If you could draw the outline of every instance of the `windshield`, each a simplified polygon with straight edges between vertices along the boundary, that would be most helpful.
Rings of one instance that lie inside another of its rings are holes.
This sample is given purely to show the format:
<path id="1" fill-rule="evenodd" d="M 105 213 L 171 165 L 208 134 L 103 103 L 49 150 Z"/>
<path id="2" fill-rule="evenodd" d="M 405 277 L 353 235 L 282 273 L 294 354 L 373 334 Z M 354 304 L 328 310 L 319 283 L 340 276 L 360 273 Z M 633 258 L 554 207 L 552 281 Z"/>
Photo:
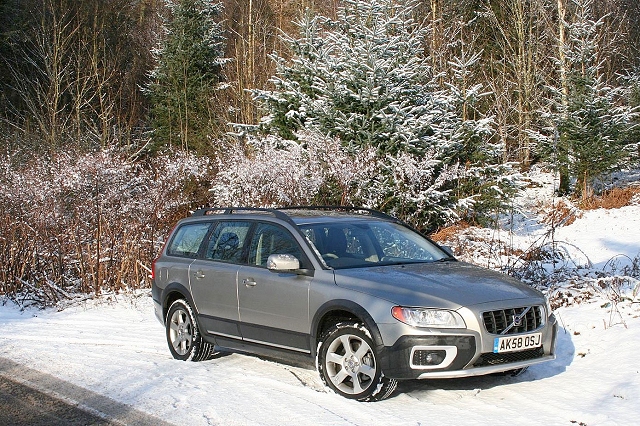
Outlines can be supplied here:
<path id="1" fill-rule="evenodd" d="M 305 224 L 300 226 L 303 232 L 314 245 L 328 266 L 336 269 L 414 263 L 425 263 L 446 260 L 451 258 L 438 247 L 424 237 L 408 228 L 396 223 L 381 221 L 355 221 L 353 222 L 341 222 Z"/>

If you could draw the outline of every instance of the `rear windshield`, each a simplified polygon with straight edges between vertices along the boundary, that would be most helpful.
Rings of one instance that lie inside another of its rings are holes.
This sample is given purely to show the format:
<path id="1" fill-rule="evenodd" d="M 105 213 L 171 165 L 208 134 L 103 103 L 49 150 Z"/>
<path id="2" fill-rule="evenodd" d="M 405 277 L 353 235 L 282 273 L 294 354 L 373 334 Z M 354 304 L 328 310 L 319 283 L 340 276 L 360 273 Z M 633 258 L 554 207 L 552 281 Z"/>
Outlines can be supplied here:
<path id="1" fill-rule="evenodd" d="M 300 225 L 301 230 L 315 246 L 327 265 L 336 269 L 398 264 L 425 263 L 451 259 L 448 255 L 430 241 L 414 231 L 399 224 L 381 221 L 327 223 Z"/>

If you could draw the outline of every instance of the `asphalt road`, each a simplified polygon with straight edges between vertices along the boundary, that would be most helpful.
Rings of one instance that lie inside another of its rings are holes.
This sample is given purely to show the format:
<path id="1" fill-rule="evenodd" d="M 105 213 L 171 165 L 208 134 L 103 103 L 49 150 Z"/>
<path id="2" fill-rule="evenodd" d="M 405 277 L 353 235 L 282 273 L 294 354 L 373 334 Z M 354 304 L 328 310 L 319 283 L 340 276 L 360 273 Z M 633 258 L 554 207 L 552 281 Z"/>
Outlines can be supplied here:
<path id="1" fill-rule="evenodd" d="M 0 356 L 0 425 L 15 426 L 23 426 L 93 425 L 97 426 L 110 425 L 139 425 L 170 426 L 170 424 L 134 408 L 49 375 L 23 366 Z"/>

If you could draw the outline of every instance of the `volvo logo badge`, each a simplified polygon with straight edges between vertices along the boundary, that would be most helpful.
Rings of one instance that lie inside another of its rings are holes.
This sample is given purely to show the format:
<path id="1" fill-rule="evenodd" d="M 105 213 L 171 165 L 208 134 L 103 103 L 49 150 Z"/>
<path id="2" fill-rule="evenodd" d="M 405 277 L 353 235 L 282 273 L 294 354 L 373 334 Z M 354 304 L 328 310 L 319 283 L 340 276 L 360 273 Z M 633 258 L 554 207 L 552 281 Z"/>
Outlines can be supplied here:
<path id="1" fill-rule="evenodd" d="M 514 313 L 513 319 L 510 325 L 503 330 L 500 334 L 504 335 L 508 333 L 512 328 L 521 326 L 524 318 L 525 318 L 527 313 L 531 310 L 531 307 L 526 307 L 520 314 L 516 314 Z"/>
<path id="2" fill-rule="evenodd" d="M 524 314 L 522 315 L 518 315 L 514 316 L 513 322 L 513 326 L 515 327 L 519 327 L 521 325 Z"/>

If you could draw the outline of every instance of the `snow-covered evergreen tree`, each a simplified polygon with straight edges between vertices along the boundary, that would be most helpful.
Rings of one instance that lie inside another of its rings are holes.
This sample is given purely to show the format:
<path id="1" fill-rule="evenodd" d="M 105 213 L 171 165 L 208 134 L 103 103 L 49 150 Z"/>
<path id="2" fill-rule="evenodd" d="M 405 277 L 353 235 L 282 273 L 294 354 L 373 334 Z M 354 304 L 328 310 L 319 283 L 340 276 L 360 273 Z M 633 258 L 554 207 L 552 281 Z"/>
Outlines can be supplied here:
<path id="1" fill-rule="evenodd" d="M 632 128 L 629 135 L 629 143 L 626 147 L 629 154 L 629 159 L 631 163 L 637 166 L 640 165 L 640 113 L 637 113 L 634 118 Z M 629 106 L 637 112 L 640 112 L 640 68 L 635 68 L 627 78 L 627 86 L 629 87 L 628 96 L 628 100 Z"/>
<path id="2" fill-rule="evenodd" d="M 428 59 L 424 54 L 425 28 L 413 20 L 412 13 L 415 2 L 384 0 L 363 1 L 346 0 L 335 21 L 321 16 L 307 16 L 300 24 L 301 38 L 287 40 L 295 57 L 288 63 L 278 56 L 278 73 L 272 80 L 276 89 L 272 91 L 256 91 L 255 94 L 270 114 L 263 119 L 264 126 L 275 130 L 285 137 L 289 137 L 300 127 L 313 128 L 321 133 L 338 137 L 349 148 L 374 146 L 382 153 L 423 152 L 433 146 L 441 146 L 449 141 L 452 133 L 450 100 L 446 94 L 436 89 Z"/>
<path id="3" fill-rule="evenodd" d="M 570 182 L 575 180 L 577 192 L 587 197 L 592 190 L 595 181 L 622 167 L 629 156 L 628 146 L 630 142 L 628 138 L 636 112 L 627 102 L 626 89 L 622 86 L 615 86 L 604 80 L 602 69 L 603 65 L 599 55 L 599 32 L 604 20 L 594 20 L 592 10 L 593 0 L 572 0 L 574 13 L 572 21 L 566 23 L 566 42 L 561 48 L 564 54 L 565 63 L 560 65 L 566 72 L 566 82 L 561 82 L 563 87 L 556 88 L 556 109 L 551 115 L 557 130 L 556 136 L 546 142 L 547 155 L 556 165 L 560 174 L 559 192 L 563 194 L 571 193 Z"/>
<path id="4" fill-rule="evenodd" d="M 371 181 L 363 184 L 359 192 L 361 204 L 382 209 L 408 219 L 425 230 L 455 217 L 459 199 L 467 206 L 480 198 L 484 190 L 496 186 L 494 173 L 500 169 L 495 166 L 502 161 L 503 146 L 499 142 L 491 143 L 492 120 L 467 117 L 463 112 L 481 95 L 479 86 L 461 88 L 456 80 L 444 88 L 437 83 L 441 76 L 434 76 L 424 47 L 427 28 L 413 19 L 417 0 L 345 0 L 335 20 L 320 16 L 307 16 L 301 21 L 299 38 L 286 38 L 292 53 L 291 61 L 276 55 L 277 73 L 272 79 L 275 90 L 254 90 L 254 95 L 268 113 L 259 124 L 263 131 L 293 140 L 298 129 L 307 129 L 339 139 L 348 151 L 373 148 L 378 152 L 377 168 L 379 172 Z M 473 55 L 460 61 L 459 72 L 464 73 L 479 56 Z"/>
<path id="5" fill-rule="evenodd" d="M 216 19 L 220 15 L 221 3 L 208 0 L 168 0 L 167 3 L 171 16 L 165 23 L 166 34 L 159 48 L 153 52 L 158 64 L 151 74 L 152 82 L 149 87 L 152 103 L 152 124 L 154 131 L 153 139 L 155 147 L 166 146 L 177 146 L 184 150 L 190 150 L 202 153 L 211 151 L 208 137 L 214 127 L 218 125 L 213 98 L 215 90 L 221 87 L 221 68 L 225 62 L 223 29 Z"/>
<path id="6" fill-rule="evenodd" d="M 481 84 L 472 84 L 472 69 L 478 66 L 482 52 L 472 52 L 462 49 L 449 63 L 452 81 L 446 83 L 454 106 L 460 121 L 452 138 L 455 142 L 452 157 L 462 166 L 459 177 L 454 181 L 455 185 L 451 188 L 458 203 L 457 213 L 467 220 L 483 222 L 486 216 L 505 210 L 519 185 L 520 174 L 516 169 L 515 163 L 504 163 L 506 149 L 504 140 L 500 139 L 495 131 L 493 117 L 483 117 L 476 105 L 486 96 L 490 95 Z"/>

